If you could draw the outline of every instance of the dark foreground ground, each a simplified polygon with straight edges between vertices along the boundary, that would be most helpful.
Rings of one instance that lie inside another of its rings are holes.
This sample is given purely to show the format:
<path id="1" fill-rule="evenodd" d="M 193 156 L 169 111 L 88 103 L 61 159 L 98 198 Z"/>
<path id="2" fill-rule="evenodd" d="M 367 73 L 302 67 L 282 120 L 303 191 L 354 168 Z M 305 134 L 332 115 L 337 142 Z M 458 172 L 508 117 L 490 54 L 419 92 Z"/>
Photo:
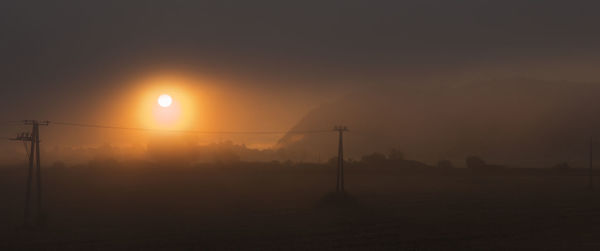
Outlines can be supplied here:
<path id="1" fill-rule="evenodd" d="M 329 167 L 206 167 L 186 168 L 130 167 L 121 166 L 89 168 L 49 168 L 44 171 L 44 206 L 49 216 L 45 230 L 27 231 L 22 229 L 26 174 L 23 168 L 0 169 L 0 249 L 95 250 L 166 250 L 313 249 L 476 250 L 600 250 L 600 192 L 586 190 L 588 178 L 582 175 L 538 174 L 507 175 L 495 174 L 473 174 L 467 171 L 422 173 L 413 173 L 387 169 L 380 170 L 348 168 L 346 174 L 346 188 L 356 201 L 341 206 L 325 198 L 335 187 L 335 170 Z"/>

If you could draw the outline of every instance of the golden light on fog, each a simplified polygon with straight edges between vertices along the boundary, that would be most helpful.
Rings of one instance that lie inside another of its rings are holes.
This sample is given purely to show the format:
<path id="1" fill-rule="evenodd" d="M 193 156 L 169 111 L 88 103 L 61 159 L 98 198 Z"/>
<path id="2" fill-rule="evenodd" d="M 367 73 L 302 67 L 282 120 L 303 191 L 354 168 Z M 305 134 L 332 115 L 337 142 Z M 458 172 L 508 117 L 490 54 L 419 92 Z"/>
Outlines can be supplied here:
<path id="1" fill-rule="evenodd" d="M 159 96 L 157 102 L 158 100 L 158 104 L 162 107 L 168 107 L 172 104 L 172 100 L 171 96 L 170 96 L 166 94 L 163 94 Z"/>
<path id="2" fill-rule="evenodd" d="M 190 79 L 171 75 L 164 75 L 143 79 L 138 87 L 140 100 L 139 100 L 137 113 L 141 122 L 140 126 L 147 128 L 171 130 L 198 129 L 197 119 L 199 111 L 198 100 L 203 100 L 195 87 L 196 82 Z"/>

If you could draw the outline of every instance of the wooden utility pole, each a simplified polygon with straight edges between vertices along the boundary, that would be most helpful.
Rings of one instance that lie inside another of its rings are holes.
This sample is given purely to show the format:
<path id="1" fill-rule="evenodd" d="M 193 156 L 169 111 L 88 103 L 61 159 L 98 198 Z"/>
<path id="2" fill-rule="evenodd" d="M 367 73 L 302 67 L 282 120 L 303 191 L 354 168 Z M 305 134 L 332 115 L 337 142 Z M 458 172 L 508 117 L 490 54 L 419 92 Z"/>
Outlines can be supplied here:
<path id="1" fill-rule="evenodd" d="M 589 148 L 589 186 L 590 190 L 593 190 L 593 137 L 590 137 Z"/>
<path id="2" fill-rule="evenodd" d="M 28 153 L 29 160 L 29 164 L 27 181 L 26 196 L 24 214 L 24 220 L 25 226 L 30 226 L 35 225 L 40 226 L 44 224 L 45 219 L 42 208 L 42 194 L 41 171 L 40 148 L 39 144 L 40 140 L 39 125 L 48 125 L 49 121 L 26 120 L 22 122 L 26 125 L 32 125 L 31 133 L 22 133 L 11 139 L 12 140 L 25 142 L 25 144 L 30 143 L 30 149 Z M 36 192 L 37 196 L 36 218 L 32 218 L 30 212 L 30 205 L 32 189 L 33 174 L 35 171 L 35 175 L 37 190 Z M 34 159 L 36 167 L 34 171 Z"/>
<path id="3" fill-rule="evenodd" d="M 344 172 L 343 145 L 343 133 L 348 130 L 346 126 L 335 126 L 333 131 L 338 131 L 339 135 L 338 157 L 337 179 L 336 190 L 336 192 L 344 192 Z"/>

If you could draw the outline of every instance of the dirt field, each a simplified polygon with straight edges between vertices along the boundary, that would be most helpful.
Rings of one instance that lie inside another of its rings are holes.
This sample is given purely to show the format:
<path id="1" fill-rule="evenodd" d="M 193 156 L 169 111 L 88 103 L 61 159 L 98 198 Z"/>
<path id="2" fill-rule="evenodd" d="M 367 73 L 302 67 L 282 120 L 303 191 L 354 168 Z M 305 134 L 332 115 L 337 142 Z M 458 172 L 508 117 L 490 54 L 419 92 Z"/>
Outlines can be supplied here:
<path id="1" fill-rule="evenodd" d="M 352 199 L 342 205 L 325 197 L 335 189 L 335 170 L 330 167 L 281 166 L 277 167 L 199 167 L 190 168 L 128 167 L 119 166 L 96 168 L 49 168 L 44 171 L 44 207 L 48 214 L 48 225 L 44 230 L 28 231 L 22 229 L 26 174 L 23 168 L 5 168 L 0 171 L 0 249 L 96 250 L 133 249 L 141 250 L 284 249 L 311 249 L 478 250 L 600 250 L 600 182 L 595 193 L 587 188 L 587 177 L 582 175 L 537 174 L 507 175 L 475 175 L 465 170 L 440 173 L 412 173 L 389 169 L 370 169 L 346 168 L 346 188 Z"/>

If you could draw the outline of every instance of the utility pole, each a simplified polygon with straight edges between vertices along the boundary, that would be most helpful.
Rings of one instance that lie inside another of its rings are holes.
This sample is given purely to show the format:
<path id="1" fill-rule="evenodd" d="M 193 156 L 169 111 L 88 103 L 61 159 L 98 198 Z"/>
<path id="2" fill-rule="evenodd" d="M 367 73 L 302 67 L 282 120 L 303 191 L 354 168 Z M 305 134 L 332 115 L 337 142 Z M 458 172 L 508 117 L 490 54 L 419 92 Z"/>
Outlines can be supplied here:
<path id="1" fill-rule="evenodd" d="M 10 140 L 21 141 L 25 143 L 30 142 L 30 149 L 28 153 L 29 164 L 26 193 L 25 207 L 24 212 L 24 218 L 25 226 L 31 226 L 33 222 L 38 226 L 43 225 L 45 220 L 42 208 L 42 199 L 41 176 L 41 171 L 40 148 L 39 144 L 40 140 L 39 126 L 42 125 L 48 126 L 49 121 L 25 120 L 22 122 L 26 125 L 32 125 L 31 133 L 21 133 Z M 30 204 L 32 189 L 33 174 L 35 171 L 35 175 L 37 190 L 37 203 L 36 216 L 33 220 L 30 214 Z M 34 171 L 34 160 L 35 160 L 36 167 Z"/>
<path id="2" fill-rule="evenodd" d="M 590 137 L 589 154 L 589 186 L 590 190 L 593 190 L 593 137 Z"/>
<path id="3" fill-rule="evenodd" d="M 335 126 L 333 131 L 338 131 L 339 135 L 338 159 L 337 177 L 336 192 L 344 192 L 344 170 L 343 163 L 344 165 L 343 152 L 343 133 L 348 130 L 346 126 Z"/>

